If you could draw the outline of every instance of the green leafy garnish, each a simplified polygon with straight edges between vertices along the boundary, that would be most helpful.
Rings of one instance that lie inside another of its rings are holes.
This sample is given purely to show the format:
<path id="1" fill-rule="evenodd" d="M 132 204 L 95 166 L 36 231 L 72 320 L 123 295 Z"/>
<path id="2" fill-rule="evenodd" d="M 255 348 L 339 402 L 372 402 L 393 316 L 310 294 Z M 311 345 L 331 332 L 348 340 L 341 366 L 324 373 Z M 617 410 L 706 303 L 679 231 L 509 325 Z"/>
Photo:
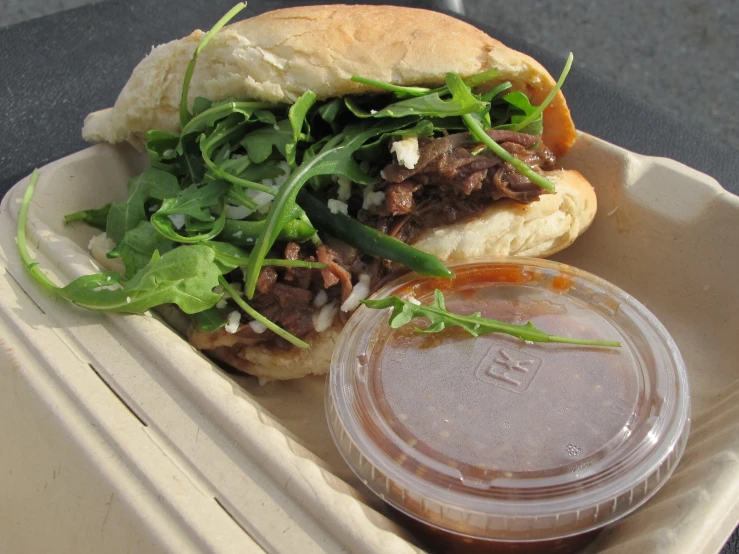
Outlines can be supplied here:
<path id="1" fill-rule="evenodd" d="M 188 109 L 188 96 L 189 88 L 199 54 L 212 38 L 234 17 L 246 7 L 247 2 L 240 2 L 225 14 L 205 35 L 194 51 L 191 59 L 186 69 L 182 91 L 180 110 L 180 123 L 183 128 L 193 118 Z"/>
<path id="2" fill-rule="evenodd" d="M 526 95 L 518 91 L 514 91 L 502 97 L 503 100 L 518 111 L 523 112 L 522 114 L 514 114 L 509 117 L 511 123 L 496 126 L 495 129 L 506 130 L 512 130 L 533 135 L 540 135 L 543 131 L 543 117 L 537 106 L 533 106 Z M 529 121 L 524 127 L 519 127 L 519 124 Z M 530 119 L 533 115 L 534 119 Z"/>
<path id="3" fill-rule="evenodd" d="M 229 311 L 213 307 L 203 311 L 193 314 L 193 318 L 198 328 L 204 332 L 214 332 L 223 327 L 227 324 L 227 318 Z"/>
<path id="4" fill-rule="evenodd" d="M 463 97 L 458 96 L 447 100 L 442 99 L 439 93 L 430 93 L 423 96 L 419 96 L 394 103 L 374 113 L 365 111 L 355 103 L 351 97 L 344 99 L 347 106 L 358 118 L 383 118 L 387 117 L 398 118 L 413 116 L 453 117 L 480 111 L 485 108 L 486 104 L 471 95 Z"/>
<path id="5" fill-rule="evenodd" d="M 351 80 L 360 83 L 375 87 L 395 93 L 397 97 L 402 98 L 410 96 L 423 96 L 431 94 L 437 94 L 442 95 L 450 92 L 446 85 L 435 89 L 431 89 L 423 87 L 411 87 L 395 85 L 388 83 L 360 76 L 352 76 Z M 497 77 L 499 72 L 498 68 L 492 68 L 476 74 L 474 74 L 463 79 L 464 83 L 471 88 L 481 85 Z"/>
<path id="6" fill-rule="evenodd" d="M 146 204 L 147 200 L 152 199 L 161 201 L 176 196 L 181 191 L 176 177 L 169 173 L 149 166 L 138 176 L 130 180 L 127 185 L 128 195 L 126 200 L 111 206 L 108 217 L 106 227 L 107 236 L 115 243 L 119 244 L 126 232 L 134 228 L 147 219 Z"/>
<path id="7" fill-rule="evenodd" d="M 19 253 L 24 265 L 31 275 L 49 291 L 82 307 L 93 310 L 129 313 L 141 313 L 153 307 L 169 303 L 175 304 L 185 313 L 192 314 L 212 307 L 222 296 L 213 292 L 220 276 L 217 266 L 213 263 L 215 256 L 211 249 L 202 245 L 183 246 L 168 252 L 161 256 L 155 251 L 148 263 L 127 282 L 122 283 L 120 273 L 108 272 L 80 277 L 62 288 L 53 283 L 31 258 L 26 244 L 26 226 L 28 210 L 39 176 L 38 169 L 32 175 L 23 199 L 19 215 L 17 232 Z"/>
<path id="8" fill-rule="evenodd" d="M 144 220 L 136 227 L 125 234 L 121 242 L 115 249 L 125 267 L 125 277 L 130 279 L 148 264 L 155 252 L 163 254 L 172 250 L 175 246 L 174 242 L 162 236 L 150 222 Z"/>
<path id="9" fill-rule="evenodd" d="M 558 80 L 541 105 L 513 128 L 514 131 L 519 131 L 525 128 L 539 117 L 549 105 L 561 88 L 571 68 L 574 58 L 573 53 L 570 52 L 562 72 Z"/>
<path id="10" fill-rule="evenodd" d="M 480 312 L 469 315 L 462 315 L 450 312 L 446 309 L 444 297 L 441 291 L 436 289 L 434 293 L 434 302 L 430 305 L 418 305 L 395 296 L 374 300 L 362 300 L 363 304 L 370 308 L 377 309 L 391 308 L 392 312 L 389 321 L 391 328 L 397 329 L 409 323 L 416 318 L 427 318 L 431 324 L 425 329 L 415 327 L 416 331 L 422 333 L 438 333 L 451 326 L 461 327 L 474 337 L 491 333 L 501 333 L 513 336 L 525 341 L 548 343 L 559 343 L 594 346 L 615 347 L 621 347 L 620 342 L 611 341 L 580 339 L 550 335 L 537 328 L 530 322 L 523 325 L 510 324 L 495 320 L 482 317 Z"/>
<path id="11" fill-rule="evenodd" d="M 82 210 L 65 216 L 64 219 L 65 224 L 79 221 L 85 223 L 90 226 L 103 231 L 106 229 L 107 221 L 112 204 L 106 204 L 100 208 L 94 209 Z"/>

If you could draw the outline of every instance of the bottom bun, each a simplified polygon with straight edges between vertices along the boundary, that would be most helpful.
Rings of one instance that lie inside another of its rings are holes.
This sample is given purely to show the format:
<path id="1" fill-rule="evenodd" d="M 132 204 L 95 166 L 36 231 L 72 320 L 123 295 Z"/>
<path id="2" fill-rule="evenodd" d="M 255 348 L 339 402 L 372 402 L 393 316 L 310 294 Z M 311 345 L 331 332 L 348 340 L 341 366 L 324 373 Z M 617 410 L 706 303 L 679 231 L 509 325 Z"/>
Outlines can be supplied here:
<path id="1" fill-rule="evenodd" d="M 413 246 L 436 256 L 443 261 L 459 261 L 478 257 L 495 256 L 514 256 L 547 257 L 567 247 L 588 228 L 596 213 L 597 201 L 593 187 L 579 172 L 572 170 L 559 170 L 545 173 L 546 177 L 555 184 L 556 194 L 542 194 L 538 200 L 529 204 L 523 204 L 507 199 L 497 201 L 472 219 L 421 232 L 412 242 Z"/>
<path id="2" fill-rule="evenodd" d="M 239 343 L 237 335 L 229 335 L 235 338 L 227 344 L 213 348 L 213 334 L 194 331 L 189 332 L 189 342 L 198 349 L 206 351 L 208 355 L 231 366 L 235 369 L 258 377 L 263 381 L 295 379 L 309 375 L 324 375 L 330 367 L 332 353 L 342 327 L 341 325 L 335 325 L 321 333 L 313 332 L 302 339 L 312 346 L 308 349 L 302 349 L 295 347 L 284 349 L 271 348 L 262 344 L 251 345 Z"/>

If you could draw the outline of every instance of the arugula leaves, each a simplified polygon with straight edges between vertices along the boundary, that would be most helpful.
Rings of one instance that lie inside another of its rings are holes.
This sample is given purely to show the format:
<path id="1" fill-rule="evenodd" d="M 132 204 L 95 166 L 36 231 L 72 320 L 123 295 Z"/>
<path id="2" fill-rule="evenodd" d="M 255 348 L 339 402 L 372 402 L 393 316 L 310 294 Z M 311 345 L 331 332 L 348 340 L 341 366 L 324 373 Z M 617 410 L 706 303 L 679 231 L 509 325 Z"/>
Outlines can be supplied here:
<path id="1" fill-rule="evenodd" d="M 150 222 L 144 220 L 136 227 L 125 234 L 121 242 L 115 249 L 125 267 L 125 277 L 131 279 L 148 264 L 155 252 L 163 254 L 172 250 L 175 246 L 174 242 L 162 236 Z"/>
<path id="2" fill-rule="evenodd" d="M 226 217 L 223 198 L 229 188 L 228 184 L 222 181 L 211 181 L 202 186 L 194 184 L 179 193 L 173 198 L 166 198 L 159 210 L 151 216 L 152 224 L 162 236 L 175 242 L 188 243 L 197 243 L 217 236 L 224 228 Z M 197 221 L 213 224 L 204 227 L 204 232 L 199 234 L 187 236 L 179 234 L 174 230 L 172 217 L 183 217 L 183 225 L 188 217 Z M 216 219 L 210 212 L 208 208 L 220 203 L 220 216 Z"/>
<path id="3" fill-rule="evenodd" d="M 443 100 L 439 93 L 431 93 L 426 95 L 412 98 L 394 103 L 375 113 L 363 111 L 351 97 L 345 98 L 345 104 L 353 114 L 360 118 L 382 118 L 387 117 L 398 118 L 412 116 L 451 117 L 481 111 L 486 107 L 484 103 L 471 96 L 465 99 L 455 98 Z"/>
<path id="4" fill-rule="evenodd" d="M 83 210 L 69 214 L 64 217 L 65 224 L 80 221 L 105 232 L 106 229 L 107 221 L 112 204 L 108 203 L 100 208 L 94 209 Z"/>
<path id="5" fill-rule="evenodd" d="M 526 118 L 517 124 L 517 125 L 513 130 L 517 131 L 521 130 L 534 121 L 540 116 L 553 100 L 556 95 L 561 88 L 568 75 L 572 65 L 574 57 L 572 51 L 569 54 L 562 72 L 556 83 L 540 106 Z"/>
<path id="6" fill-rule="evenodd" d="M 506 130 L 511 130 L 533 135 L 540 135 L 543 131 L 543 117 L 542 113 L 538 111 L 538 106 L 532 106 L 527 96 L 520 91 L 514 91 L 502 97 L 503 101 L 509 106 L 514 108 L 514 111 L 521 112 L 511 114 L 511 110 L 507 110 L 503 119 L 511 121 L 509 123 L 496 126 L 495 129 Z M 521 123 L 525 123 L 525 127 L 519 127 Z"/>
<path id="7" fill-rule="evenodd" d="M 227 324 L 228 311 L 213 307 L 201 312 L 193 314 L 193 319 L 199 329 L 204 332 L 214 332 L 223 327 Z"/>
<path id="8" fill-rule="evenodd" d="M 272 153 L 275 147 L 283 157 L 294 164 L 296 142 L 294 139 L 293 129 L 289 119 L 284 119 L 279 121 L 272 127 L 261 127 L 249 133 L 242 139 L 240 143 L 246 150 L 248 158 L 255 164 L 260 164 L 268 160 Z"/>
<path id="9" fill-rule="evenodd" d="M 401 86 L 359 76 L 352 76 L 351 80 L 360 83 L 375 87 L 395 93 L 396 97 L 401 98 L 405 98 L 409 96 L 419 97 L 431 94 L 437 94 L 441 95 L 450 93 L 448 87 L 444 86 L 434 89 L 430 89 L 422 87 L 411 87 Z M 464 83 L 469 87 L 473 88 L 488 82 L 498 77 L 500 71 L 496 68 L 492 68 L 476 74 L 474 74 L 463 79 Z"/>
<path id="10" fill-rule="evenodd" d="M 192 117 L 187 106 L 189 88 L 199 54 L 212 38 L 234 17 L 246 7 L 246 2 L 240 2 L 225 14 L 206 34 L 196 48 L 186 69 L 182 91 L 180 109 L 180 123 L 183 128 L 191 121 Z"/>
<path id="11" fill-rule="evenodd" d="M 390 326 L 395 329 L 402 327 L 417 318 L 424 318 L 430 321 L 430 325 L 424 329 L 415 326 L 415 331 L 421 333 L 438 333 L 450 326 L 461 327 L 471 335 L 477 337 L 484 334 L 495 333 L 501 333 L 510 335 L 525 341 L 613 347 L 621 347 L 620 343 L 616 341 L 609 341 L 581 339 L 550 335 L 537 328 L 530 322 L 524 325 L 510 324 L 495 320 L 482 317 L 480 311 L 469 315 L 462 315 L 450 312 L 446 309 L 444 296 L 440 290 L 436 289 L 434 293 L 434 302 L 429 305 L 418 305 L 395 296 L 374 300 L 362 300 L 363 305 L 373 309 L 380 309 L 391 308 Z"/>
<path id="12" fill-rule="evenodd" d="M 126 232 L 132 229 L 148 218 L 145 208 L 145 202 L 151 198 L 162 201 L 177 195 L 181 191 L 176 177 L 170 173 L 149 166 L 138 176 L 130 180 L 127 185 L 128 196 L 126 200 L 111 206 L 109 212 L 106 225 L 106 233 L 113 242 L 119 244 Z"/>
<path id="13" fill-rule="evenodd" d="M 192 314 L 212 307 L 223 296 L 212 292 L 222 274 L 213 262 L 215 257 L 213 250 L 203 245 L 183 246 L 170 251 L 161 256 L 155 251 L 146 265 L 127 282 L 122 283 L 120 273 L 108 272 L 80 277 L 63 287 L 59 287 L 48 278 L 31 258 L 26 244 L 26 226 L 28 210 L 39 176 L 37 169 L 32 175 L 21 205 L 17 229 L 19 254 L 26 268 L 34 278 L 48 290 L 84 308 L 101 311 L 131 313 L 141 313 L 153 307 L 168 303 L 176 304 L 185 313 Z"/>

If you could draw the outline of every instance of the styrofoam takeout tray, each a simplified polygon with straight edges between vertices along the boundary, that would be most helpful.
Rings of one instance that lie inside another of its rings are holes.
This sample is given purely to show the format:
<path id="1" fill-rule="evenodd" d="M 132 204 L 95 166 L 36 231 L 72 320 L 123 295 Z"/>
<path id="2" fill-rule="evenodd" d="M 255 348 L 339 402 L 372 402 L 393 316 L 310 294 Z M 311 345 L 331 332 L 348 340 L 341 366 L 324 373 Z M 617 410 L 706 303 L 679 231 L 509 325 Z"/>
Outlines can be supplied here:
<path id="1" fill-rule="evenodd" d="M 406 532 L 382 514 L 383 504 L 368 494 L 343 462 L 330 437 L 323 410 L 323 378 L 259 385 L 256 379 L 223 373 L 156 317 L 99 314 L 79 309 L 44 292 L 25 274 L 16 251 L 15 230 L 25 179 L 3 199 L 0 219 L 0 329 L 0 487 L 0 550 L 22 552 L 123 552 L 417 552 Z M 624 521 L 607 529 L 586 552 L 716 553 L 739 520 L 739 294 L 735 280 L 739 270 L 739 199 L 723 190 L 713 179 L 672 161 L 638 156 L 583 134 L 563 162 L 566 167 L 579 169 L 597 188 L 600 210 L 589 232 L 556 258 L 604 277 L 645 303 L 664 323 L 680 347 L 689 370 L 694 418 L 687 450 L 674 475 L 654 498 Z M 61 283 L 96 269 L 85 248 L 94 231 L 82 225 L 64 227 L 62 215 L 124 198 L 126 180 L 142 169 L 145 159 L 129 148 L 98 145 L 44 167 L 29 215 L 28 237 L 41 265 Z"/>

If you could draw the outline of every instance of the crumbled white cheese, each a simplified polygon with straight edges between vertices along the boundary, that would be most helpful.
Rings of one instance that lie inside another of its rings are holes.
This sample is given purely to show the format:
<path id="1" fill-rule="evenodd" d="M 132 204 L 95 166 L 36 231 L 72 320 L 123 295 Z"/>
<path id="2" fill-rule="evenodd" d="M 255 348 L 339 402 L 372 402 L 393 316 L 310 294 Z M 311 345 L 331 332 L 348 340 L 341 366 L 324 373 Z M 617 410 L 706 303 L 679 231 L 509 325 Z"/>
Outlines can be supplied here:
<path id="1" fill-rule="evenodd" d="M 325 290 L 321 289 L 316 295 L 313 300 L 313 307 L 319 308 L 325 305 L 328 301 L 328 296 Z"/>
<path id="2" fill-rule="evenodd" d="M 371 108 L 370 113 L 373 115 L 378 113 L 378 111 L 374 109 L 372 109 Z"/>
<path id="3" fill-rule="evenodd" d="M 338 304 L 334 301 L 323 306 L 313 314 L 313 321 L 314 329 L 318 332 L 322 332 L 329 328 L 332 325 L 334 318 L 338 312 Z"/>
<path id="4" fill-rule="evenodd" d="M 375 193 L 374 188 L 371 184 L 364 187 L 363 192 L 364 199 L 363 202 L 363 209 L 367 210 L 375 206 L 379 206 L 383 204 L 385 199 L 385 193 L 379 191 Z"/>
<path id="5" fill-rule="evenodd" d="M 108 237 L 106 233 L 102 233 L 92 237 L 88 244 L 88 249 L 93 252 L 94 257 L 98 259 L 98 252 L 102 258 L 115 247 L 115 243 Z"/>
<path id="6" fill-rule="evenodd" d="M 168 216 L 170 219 L 174 227 L 178 230 L 182 228 L 185 224 L 185 215 L 183 214 L 173 214 Z"/>
<path id="7" fill-rule="evenodd" d="M 244 231 L 240 230 L 234 233 L 233 233 L 232 237 L 235 238 L 241 238 L 243 234 L 243 232 Z"/>
<path id="8" fill-rule="evenodd" d="M 173 149 L 168 149 L 164 151 L 162 155 L 162 158 L 170 158 L 175 156 L 176 155 L 176 151 Z"/>
<path id="9" fill-rule="evenodd" d="M 411 296 L 410 295 L 407 299 L 408 302 L 415 305 L 421 305 L 421 302 L 416 299 L 415 297 Z"/>
<path id="10" fill-rule="evenodd" d="M 131 303 L 131 298 L 129 297 L 126 298 L 126 303 L 129 304 Z"/>
<path id="11" fill-rule="evenodd" d="M 227 306 L 227 300 L 226 298 L 222 298 L 215 304 L 216 308 L 221 309 L 225 309 Z"/>
<path id="12" fill-rule="evenodd" d="M 234 206 L 236 205 L 226 204 L 225 209 L 226 217 L 230 219 L 240 220 L 244 219 L 250 215 L 254 211 L 242 205 Z"/>
<path id="13" fill-rule="evenodd" d="M 253 320 L 249 322 L 249 325 L 255 333 L 260 334 L 266 331 L 267 329 L 266 325 L 258 321 L 254 320 Z"/>
<path id="14" fill-rule="evenodd" d="M 351 188 L 351 181 L 343 176 L 340 176 L 337 181 L 338 185 L 337 197 L 339 201 L 346 202 L 351 196 L 352 191 Z"/>
<path id="15" fill-rule="evenodd" d="M 237 311 L 232 311 L 228 317 L 228 322 L 224 328 L 227 333 L 233 334 L 237 332 L 239 327 L 241 318 L 241 314 Z"/>
<path id="16" fill-rule="evenodd" d="M 276 131 L 280 131 L 280 128 L 278 124 L 274 124 L 273 126 Z"/>
<path id="17" fill-rule="evenodd" d="M 395 153 L 399 164 L 409 169 L 413 169 L 418 162 L 420 157 L 418 141 L 417 137 L 409 137 L 402 140 L 396 141 L 391 145 L 391 153 Z"/>
<path id="18" fill-rule="evenodd" d="M 286 161 L 282 161 L 277 164 L 279 168 L 283 169 L 283 175 L 279 176 L 274 179 L 274 186 L 279 189 L 287 180 L 291 174 L 291 170 L 289 165 Z"/>
<path id="19" fill-rule="evenodd" d="M 327 203 L 329 209 L 333 214 L 341 213 L 348 216 L 348 205 L 344 202 L 334 199 L 329 199 Z"/>
<path id="20" fill-rule="evenodd" d="M 150 207 L 148 211 L 151 213 L 154 213 L 158 211 L 161 206 L 155 204 Z"/>
<path id="21" fill-rule="evenodd" d="M 358 283 L 354 285 L 351 293 L 341 306 L 341 310 L 345 312 L 353 311 L 360 305 L 360 301 L 365 299 L 369 296 L 370 286 L 370 276 L 367 274 L 360 274 Z"/>
<path id="22" fill-rule="evenodd" d="M 258 206 L 262 206 L 271 202 L 274 196 L 266 192 L 262 191 L 256 191 L 252 189 L 247 192 L 247 196 L 249 196 Z"/>

